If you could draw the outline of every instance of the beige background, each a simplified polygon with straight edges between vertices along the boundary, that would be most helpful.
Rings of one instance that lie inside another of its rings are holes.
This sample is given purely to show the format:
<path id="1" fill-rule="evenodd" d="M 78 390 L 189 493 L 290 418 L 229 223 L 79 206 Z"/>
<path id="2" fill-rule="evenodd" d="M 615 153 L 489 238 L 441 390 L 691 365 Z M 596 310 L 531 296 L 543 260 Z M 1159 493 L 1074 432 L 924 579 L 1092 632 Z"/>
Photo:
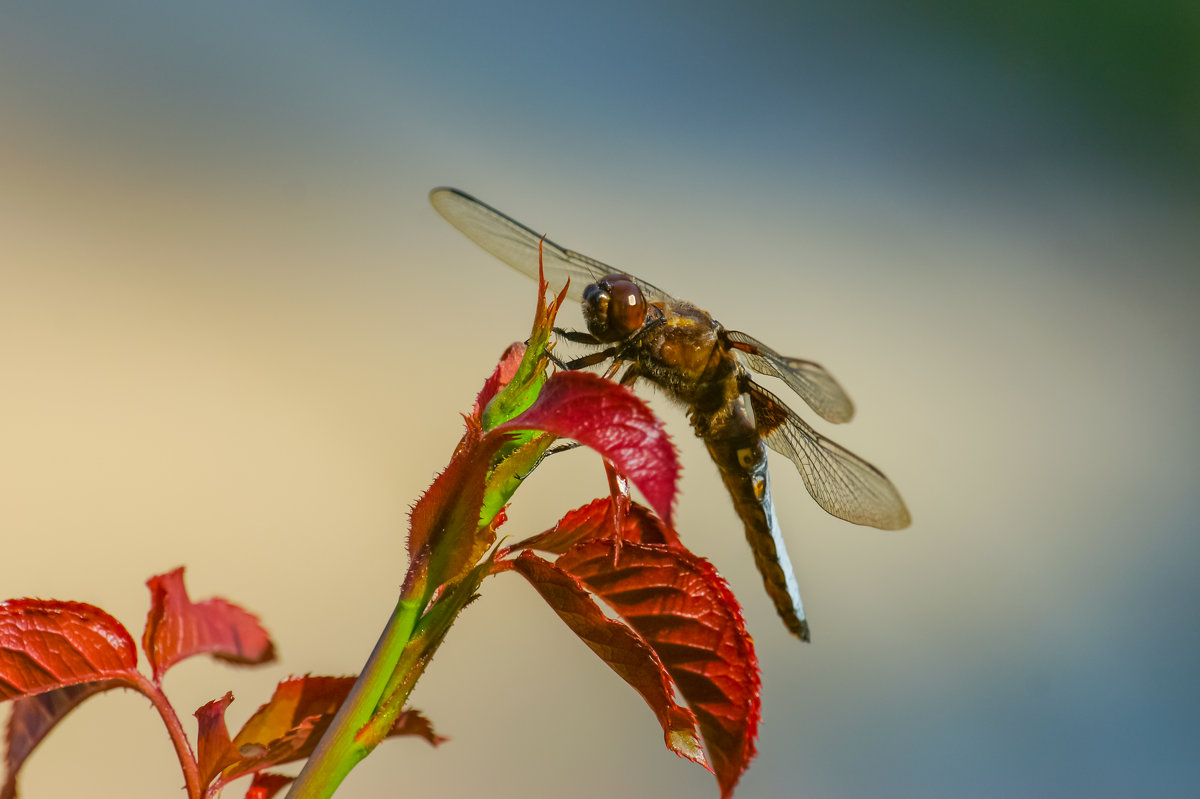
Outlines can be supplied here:
<path id="1" fill-rule="evenodd" d="M 1196 75 L 1143 54 L 1193 29 L 1178 21 L 1121 18 L 1120 77 L 1106 71 L 1104 18 L 1073 40 L 1044 17 L 989 22 L 863 5 L 858 12 L 651 6 L 316 10 L 289 3 L 168 11 L 121 3 L 99 10 L 11 6 L 0 17 L 0 593 L 101 604 L 140 635 L 148 576 L 184 564 L 193 596 L 224 595 L 259 614 L 278 640 L 280 664 L 251 671 L 193 660 L 173 670 L 166 686 L 184 713 L 232 688 L 239 723 L 290 673 L 354 673 L 371 648 L 402 580 L 407 509 L 450 455 L 475 392 L 506 345 L 527 333 L 535 288 L 459 236 L 425 202 L 433 185 L 458 185 L 572 247 L 643 276 L 786 352 L 825 363 L 851 392 L 860 414 L 832 436 L 882 467 L 905 494 L 915 525 L 900 534 L 857 528 L 822 514 L 787 461 L 773 462 L 778 506 L 813 625 L 813 645 L 793 642 L 773 616 L 718 478 L 678 410 L 663 408 L 684 460 L 679 531 L 727 576 L 744 602 L 764 670 L 761 748 L 739 797 L 1182 795 L 1197 781 L 1196 495 L 1198 282 Z M 350 777 L 344 796 L 715 796 L 711 777 L 666 753 L 652 715 L 513 576 L 495 578 L 455 629 L 413 698 L 452 743 L 390 742 Z M 157 719 L 143 700 L 125 693 L 88 701 L 29 762 L 22 796 L 172 796 L 182 782 Z M 508 532 L 522 537 L 605 490 L 599 463 L 582 451 L 557 458 L 516 496 Z"/>

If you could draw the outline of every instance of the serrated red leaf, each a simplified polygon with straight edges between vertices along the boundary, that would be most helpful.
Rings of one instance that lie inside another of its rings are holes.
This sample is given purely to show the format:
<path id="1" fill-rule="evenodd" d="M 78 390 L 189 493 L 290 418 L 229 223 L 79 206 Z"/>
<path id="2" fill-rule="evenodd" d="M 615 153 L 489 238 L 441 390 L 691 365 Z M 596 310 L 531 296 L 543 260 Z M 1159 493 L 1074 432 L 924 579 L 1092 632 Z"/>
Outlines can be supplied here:
<path id="1" fill-rule="evenodd" d="M 63 717 L 89 696 L 121 686 L 142 690 L 141 677 L 136 669 L 137 653 L 131 634 L 115 619 L 100 609 L 83 603 L 48 600 L 20 599 L 0 603 L 0 700 L 15 700 L 6 728 L 5 779 L 0 795 L 4 799 L 15 797 L 17 775 L 24 761 L 45 736 Z"/>
<path id="2" fill-rule="evenodd" d="M 476 535 L 480 529 L 479 520 L 486 489 L 486 478 L 493 456 L 506 441 L 507 435 L 490 433 L 484 437 L 477 421 L 467 416 L 467 428 L 448 465 L 413 507 L 410 516 L 410 533 L 408 543 L 410 564 L 401 595 L 411 597 L 420 592 L 430 594 L 439 586 L 458 577 L 473 565 L 472 557 L 477 556 Z"/>
<path id="3" fill-rule="evenodd" d="M 753 756 L 760 713 L 760 677 L 753 642 L 745 627 L 739 605 L 725 581 L 708 562 L 680 548 L 640 544 L 594 541 L 578 545 L 557 559 L 556 565 L 581 580 L 588 589 L 605 599 L 654 649 L 697 718 L 703 740 L 724 798 L 729 796 Z"/>
<path id="4" fill-rule="evenodd" d="M 257 710 L 233 738 L 228 749 L 232 757 L 224 760 L 214 757 L 212 762 L 222 762 L 221 766 L 205 779 L 221 785 L 255 772 L 303 759 L 309 756 L 353 686 L 356 677 L 313 677 L 291 678 L 279 683 L 271 699 Z M 387 737 L 415 734 L 435 746 L 444 740 L 434 732 L 431 725 L 418 711 L 410 710 L 400 714 Z M 210 703 L 196 712 L 198 717 L 209 708 L 218 703 Z M 224 706 L 219 708 L 222 729 Z M 218 734 L 214 736 L 214 745 L 221 743 Z"/>
<path id="5" fill-rule="evenodd" d="M 31 696 L 23 696 L 12 701 L 11 710 L 6 727 L 5 766 L 5 782 L 0 788 L 0 799 L 13 799 L 16 795 L 16 778 L 23 763 L 54 726 L 72 710 L 89 697 L 117 687 L 130 687 L 124 680 L 102 680 L 68 686 Z"/>
<path id="6" fill-rule="evenodd" d="M 682 547 L 678 534 L 649 509 L 637 502 L 633 502 L 627 511 L 620 535 L 621 540 L 633 543 L 664 545 L 670 547 Z"/>
<path id="7" fill-rule="evenodd" d="M 662 662 L 647 642 L 624 624 L 606 617 L 577 578 L 530 552 L 523 552 L 512 564 L 512 569 L 523 575 L 576 635 L 598 656 L 643 697 L 655 714 L 663 728 L 666 745 L 678 755 L 709 768 L 697 738 L 696 719 L 690 711 L 675 703 L 673 684 Z"/>
<path id="8" fill-rule="evenodd" d="M 681 546 L 677 534 L 648 508 L 633 501 L 625 511 L 620 535 L 614 533 L 614 500 L 611 496 L 597 499 L 586 505 L 568 512 L 550 529 L 512 545 L 509 550 L 533 549 L 559 554 L 584 541 L 615 537 L 628 542 Z"/>
<path id="9" fill-rule="evenodd" d="M 294 780 L 294 777 L 276 773 L 266 772 L 258 772 L 254 776 L 245 796 L 245 799 L 269 799 Z"/>
<path id="10" fill-rule="evenodd" d="M 106 679 L 123 680 L 135 688 L 137 655 L 133 638 L 120 623 L 99 608 L 82 603 L 27 599 L 0 602 L 0 701 L 36 694 L 66 686 Z"/>
<path id="11" fill-rule="evenodd" d="M 638 488 L 658 515 L 670 523 L 679 470 L 677 454 L 662 424 L 644 403 L 625 387 L 586 372 L 570 371 L 555 373 L 542 389 L 536 401 L 520 415 L 496 428 L 500 431 L 537 429 L 575 440 L 599 452 Z"/>
<path id="12" fill-rule="evenodd" d="M 389 733 L 389 737 L 410 735 L 422 738 L 435 747 L 449 740 L 447 737 L 439 735 L 435 732 L 430 721 L 418 710 L 407 710 L 399 714 Z"/>
<path id="13" fill-rule="evenodd" d="M 447 466 L 435 479 L 410 510 L 410 530 L 408 545 L 410 561 L 416 561 L 428 547 L 431 537 L 446 527 L 442 517 L 453 507 L 456 495 L 463 488 L 467 475 L 477 459 L 476 455 L 483 433 L 478 423 L 468 419 L 465 432 L 455 449 Z M 479 490 L 482 494 L 482 480 Z"/>
<path id="14" fill-rule="evenodd" d="M 570 511 L 557 522 L 554 527 L 512 545 L 511 550 L 533 549 L 560 554 L 581 541 L 597 538 L 612 537 L 613 531 L 613 510 L 611 497 L 601 497 L 588 504 Z"/>
<path id="15" fill-rule="evenodd" d="M 500 390 L 511 381 L 521 363 L 526 350 L 526 344 L 518 342 L 511 345 L 505 350 L 493 372 L 486 381 L 476 398 L 471 415 L 476 421 L 480 420 L 485 407 Z"/>
<path id="16" fill-rule="evenodd" d="M 307 719 L 334 715 L 354 685 L 354 677 L 306 676 L 282 681 L 276 687 L 270 700 L 258 708 L 241 728 L 234 739 L 234 745 L 240 749 L 258 747 L 269 747 L 275 742 L 286 737 Z"/>
<path id="17" fill-rule="evenodd" d="M 261 664 L 274 660 L 274 647 L 268 634 L 253 614 L 221 598 L 213 598 L 195 603 L 189 599 L 183 580 L 184 569 L 180 567 L 168 573 L 154 577 L 147 581 L 151 594 L 151 606 L 143 635 L 143 647 L 157 683 L 166 670 L 183 659 L 200 654 L 210 654 L 224 661 L 239 664 Z"/>

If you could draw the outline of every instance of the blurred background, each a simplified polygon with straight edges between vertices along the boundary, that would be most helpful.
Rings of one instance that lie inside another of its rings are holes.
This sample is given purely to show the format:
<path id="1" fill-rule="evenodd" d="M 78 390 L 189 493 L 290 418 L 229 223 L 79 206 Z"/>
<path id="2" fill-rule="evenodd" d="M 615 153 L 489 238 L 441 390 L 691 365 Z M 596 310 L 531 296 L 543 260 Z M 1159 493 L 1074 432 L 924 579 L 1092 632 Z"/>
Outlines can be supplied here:
<path id="1" fill-rule="evenodd" d="M 507 344 L 527 335 L 535 285 L 477 249 L 431 211 L 425 195 L 442 183 L 464 189 L 571 247 L 644 277 L 787 353 L 824 363 L 850 391 L 859 413 L 848 427 L 816 426 L 886 470 L 905 496 L 915 523 L 897 534 L 856 527 L 821 513 L 786 460 L 773 461 L 775 496 L 813 627 L 813 644 L 799 645 L 774 617 L 717 474 L 680 412 L 655 397 L 683 455 L 680 533 L 725 574 L 744 603 L 764 671 L 760 754 L 740 784 L 738 797 L 1186 796 L 1200 783 L 1200 588 L 1197 583 L 1200 425 L 1200 12 L 1191 0 L 1009 3 L 859 2 L 353 3 L 5 3 L 0 23 L 0 595 L 77 599 L 105 607 L 141 636 L 148 576 L 185 564 L 192 596 L 224 595 L 259 614 L 278 641 L 279 664 L 243 671 L 197 659 L 176 667 L 166 685 L 183 714 L 232 688 L 231 723 L 240 724 L 287 674 L 357 672 L 391 609 L 404 570 L 407 509 L 449 457 L 475 393 Z M 515 576 L 499 576 L 455 628 L 412 698 L 450 743 L 388 742 L 350 776 L 339 796 L 717 796 L 711 776 L 665 751 L 654 717 Z M 92 698 L 49 738 L 24 769 L 23 796 L 181 796 L 182 778 L 157 716 L 135 694 Z M 524 537 L 605 490 L 600 463 L 583 451 L 559 456 L 516 495 L 507 532 Z"/>

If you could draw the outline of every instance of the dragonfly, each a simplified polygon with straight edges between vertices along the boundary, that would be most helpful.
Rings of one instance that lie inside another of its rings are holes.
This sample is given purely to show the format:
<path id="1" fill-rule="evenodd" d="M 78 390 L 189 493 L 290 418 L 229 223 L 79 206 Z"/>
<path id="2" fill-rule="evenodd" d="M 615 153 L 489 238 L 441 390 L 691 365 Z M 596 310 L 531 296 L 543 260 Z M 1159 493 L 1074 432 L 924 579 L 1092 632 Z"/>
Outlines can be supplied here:
<path id="1" fill-rule="evenodd" d="M 813 361 L 784 356 L 745 333 L 727 329 L 695 304 L 675 298 L 645 280 L 559 245 L 489 205 L 457 189 L 442 187 L 430 192 L 430 203 L 446 220 L 482 248 L 516 270 L 537 280 L 540 255 L 547 281 L 556 292 L 567 286 L 567 296 L 581 303 L 587 332 L 555 330 L 569 340 L 599 349 L 564 365 L 571 369 L 606 363 L 624 370 L 619 380 L 627 386 L 642 378 L 654 384 L 686 410 L 695 434 L 703 441 L 732 500 L 766 589 L 787 629 L 803 641 L 811 639 L 794 571 L 774 509 L 767 458 L 768 447 L 793 461 L 811 497 L 829 514 L 850 522 L 889 531 L 909 526 L 911 516 L 896 488 L 879 469 L 818 432 L 776 396 L 755 382 L 751 372 L 778 378 L 819 416 L 830 423 L 847 423 L 854 415 L 854 404 L 830 373 Z"/>

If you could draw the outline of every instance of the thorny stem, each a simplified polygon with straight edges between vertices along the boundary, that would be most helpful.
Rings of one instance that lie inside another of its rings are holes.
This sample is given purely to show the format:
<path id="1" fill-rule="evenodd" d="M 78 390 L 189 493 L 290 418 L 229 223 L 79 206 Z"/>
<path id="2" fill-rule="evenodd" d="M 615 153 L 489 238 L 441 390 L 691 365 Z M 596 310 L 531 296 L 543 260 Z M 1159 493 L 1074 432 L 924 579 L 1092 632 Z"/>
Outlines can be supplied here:
<path id="1" fill-rule="evenodd" d="M 190 799 L 203 799 L 203 788 L 201 784 L 198 764 L 178 716 L 160 686 L 137 672 L 134 687 L 147 697 L 158 712 L 166 727 L 184 775 L 187 794 Z"/>
<path id="2" fill-rule="evenodd" d="M 482 580 L 490 573 L 494 561 L 490 556 L 473 569 L 443 595 L 418 621 L 413 639 L 419 645 L 406 650 L 386 686 L 376 714 L 360 732 L 359 739 L 372 748 L 385 738 L 401 712 L 411 692 L 459 614 L 474 597 Z"/>
<path id="3" fill-rule="evenodd" d="M 353 767 L 367 756 L 373 747 L 359 741 L 357 735 L 376 711 L 386 685 L 411 637 L 419 609 L 418 601 L 400 599 L 358 680 L 287 794 L 288 799 L 324 799 L 331 796 Z"/>

